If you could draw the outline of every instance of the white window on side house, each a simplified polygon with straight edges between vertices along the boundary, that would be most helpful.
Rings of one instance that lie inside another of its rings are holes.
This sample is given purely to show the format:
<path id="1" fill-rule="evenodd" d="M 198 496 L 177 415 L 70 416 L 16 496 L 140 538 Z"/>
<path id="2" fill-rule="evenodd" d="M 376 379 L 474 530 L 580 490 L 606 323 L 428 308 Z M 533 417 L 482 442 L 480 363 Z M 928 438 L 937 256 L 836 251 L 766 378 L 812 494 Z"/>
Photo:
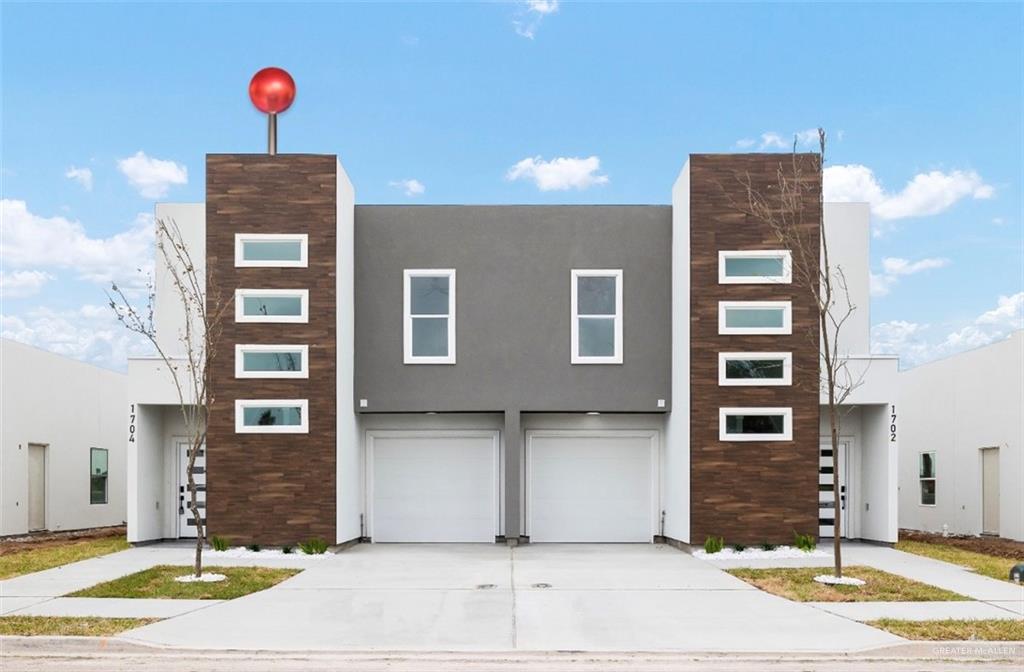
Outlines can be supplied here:
<path id="1" fill-rule="evenodd" d="M 309 433 L 308 407 L 308 399 L 248 399 L 235 401 L 236 433 Z"/>
<path id="2" fill-rule="evenodd" d="M 792 377 L 792 353 L 786 352 L 721 352 L 719 356 L 719 386 L 782 386 L 791 385 Z"/>
<path id="3" fill-rule="evenodd" d="M 792 270 L 791 253 L 787 250 L 765 250 L 761 251 L 719 251 L 719 284 L 787 284 L 792 282 Z"/>
<path id="4" fill-rule="evenodd" d="M 235 322 L 286 323 L 307 323 L 309 314 L 309 291 L 305 289 L 237 289 L 235 293 Z"/>
<path id="5" fill-rule="evenodd" d="M 404 274 L 404 364 L 456 364 L 456 269 L 405 269 Z"/>
<path id="6" fill-rule="evenodd" d="M 571 275 L 571 364 L 621 364 L 623 360 L 623 275 L 621 269 L 609 270 L 573 269 Z"/>
<path id="7" fill-rule="evenodd" d="M 236 344 L 236 378 L 308 378 L 308 345 Z"/>
<path id="8" fill-rule="evenodd" d="M 734 407 L 730 408 L 720 408 L 720 441 L 792 441 L 792 409 L 788 407 L 782 408 L 748 407 Z"/>
<path id="9" fill-rule="evenodd" d="M 919 454 L 919 473 L 920 495 L 919 503 L 924 506 L 934 506 L 936 503 L 936 452 L 923 452 Z"/>
<path id="10" fill-rule="evenodd" d="M 235 238 L 235 267 L 297 267 L 304 268 L 308 266 L 308 234 L 266 234 L 236 233 Z"/>
<path id="11" fill-rule="evenodd" d="M 790 301 L 719 301 L 719 335 L 787 335 L 792 333 L 792 310 Z"/>
<path id="12" fill-rule="evenodd" d="M 108 504 L 108 450 L 94 447 L 90 449 L 90 504 Z"/>

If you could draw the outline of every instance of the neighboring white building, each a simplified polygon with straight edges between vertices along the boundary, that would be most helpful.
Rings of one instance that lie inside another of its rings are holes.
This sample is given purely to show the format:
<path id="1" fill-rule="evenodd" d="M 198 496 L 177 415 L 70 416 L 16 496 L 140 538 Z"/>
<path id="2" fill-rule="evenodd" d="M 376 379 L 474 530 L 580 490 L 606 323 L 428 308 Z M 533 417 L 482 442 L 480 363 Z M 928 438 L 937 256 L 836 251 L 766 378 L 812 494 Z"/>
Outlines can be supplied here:
<path id="1" fill-rule="evenodd" d="M 59 531 L 119 525 L 126 520 L 125 481 L 125 448 L 127 409 L 127 376 L 3 338 L 0 342 L 0 449 L 0 535 L 13 535 L 42 530 Z"/>
<path id="2" fill-rule="evenodd" d="M 911 529 L 958 534 L 991 534 L 1024 542 L 1024 454 L 1024 329 L 1001 342 L 939 360 L 900 373 L 900 422 L 902 451 L 900 461 L 900 526 Z"/>

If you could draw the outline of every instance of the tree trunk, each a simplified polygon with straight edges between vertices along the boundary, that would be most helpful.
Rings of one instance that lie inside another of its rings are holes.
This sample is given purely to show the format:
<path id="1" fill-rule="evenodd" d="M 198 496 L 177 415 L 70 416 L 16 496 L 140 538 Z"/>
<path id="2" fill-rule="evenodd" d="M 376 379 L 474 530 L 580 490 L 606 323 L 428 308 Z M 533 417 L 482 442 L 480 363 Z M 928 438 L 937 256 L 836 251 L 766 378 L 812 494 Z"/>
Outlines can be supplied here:
<path id="1" fill-rule="evenodd" d="M 190 494 L 189 509 L 193 516 L 197 532 L 194 565 L 194 574 L 197 578 L 202 576 L 202 555 L 205 539 L 205 530 L 198 506 L 197 497 L 197 491 L 194 478 L 194 469 L 195 461 L 202 444 L 200 441 L 193 441 L 190 446 L 187 467 L 187 477 L 188 489 Z"/>

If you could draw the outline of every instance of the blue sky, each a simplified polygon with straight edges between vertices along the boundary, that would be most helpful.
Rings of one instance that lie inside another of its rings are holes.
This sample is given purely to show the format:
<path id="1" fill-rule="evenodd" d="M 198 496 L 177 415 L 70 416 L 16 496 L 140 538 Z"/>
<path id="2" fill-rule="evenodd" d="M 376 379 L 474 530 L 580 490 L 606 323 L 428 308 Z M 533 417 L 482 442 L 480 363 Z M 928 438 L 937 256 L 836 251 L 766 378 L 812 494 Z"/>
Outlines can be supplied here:
<path id="1" fill-rule="evenodd" d="M 784 151 L 794 134 L 822 124 L 831 134 L 827 193 L 874 203 L 872 269 L 876 277 L 871 313 L 877 350 L 902 354 L 906 366 L 998 339 L 1021 324 L 1024 295 L 1022 275 L 1022 5 L 1015 3 L 979 5 L 578 4 L 546 1 L 478 4 L 44 5 L 5 3 L 2 8 L 2 196 L 4 200 L 2 324 L 4 335 L 113 368 L 123 368 L 126 353 L 140 351 L 105 312 L 103 289 L 111 278 L 126 281 L 153 261 L 148 239 L 154 200 L 203 201 L 205 152 L 263 152 L 266 123 L 247 98 L 250 75 L 268 64 L 287 68 L 298 82 L 297 102 L 280 120 L 280 151 L 338 153 L 353 180 L 359 203 L 664 203 L 688 152 Z"/>

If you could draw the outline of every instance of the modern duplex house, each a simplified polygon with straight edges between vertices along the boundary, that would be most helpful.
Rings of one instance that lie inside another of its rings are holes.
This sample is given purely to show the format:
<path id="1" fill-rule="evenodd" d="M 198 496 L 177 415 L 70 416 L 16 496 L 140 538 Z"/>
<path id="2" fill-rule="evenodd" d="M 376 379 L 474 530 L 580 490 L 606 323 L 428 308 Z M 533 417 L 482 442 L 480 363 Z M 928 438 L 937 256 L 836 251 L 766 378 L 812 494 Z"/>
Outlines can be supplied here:
<path id="1" fill-rule="evenodd" d="M 900 527 L 932 532 L 973 535 L 983 534 L 1024 541 L 1024 451 L 1024 382 L 1024 330 L 1017 330 L 1005 340 L 899 372 L 900 404 L 905 424 L 900 463 Z"/>
<path id="2" fill-rule="evenodd" d="M 833 493 L 827 421 L 821 421 L 817 366 L 819 332 L 812 298 L 791 279 L 801 256 L 780 247 L 769 226 L 743 213 L 741 177 L 768 192 L 786 155 L 691 155 L 673 188 L 671 205 L 589 206 L 356 206 L 353 186 L 334 155 L 207 155 L 206 204 L 160 204 L 155 215 L 176 220 L 196 260 L 205 260 L 208 288 L 233 302 L 217 346 L 213 382 L 216 396 L 200 478 L 209 531 L 240 543 L 280 544 L 317 536 L 336 542 L 701 542 L 710 534 L 732 543 L 790 542 L 794 532 L 830 535 L 837 510 L 844 517 L 846 537 L 896 541 L 895 359 L 871 356 L 868 347 L 868 209 L 864 204 L 825 204 L 825 218 L 833 254 L 846 273 L 857 310 L 841 341 L 852 367 L 865 375 L 844 410 L 842 488 Z M 185 537 L 196 534 L 184 503 L 184 450 L 171 382 L 158 360 L 130 360 L 134 420 L 129 446 L 129 541 Z M 156 322 L 165 346 L 173 349 L 183 318 L 158 268 Z M 809 181 L 805 206 L 812 215 L 821 207 L 818 157 L 799 155 Z"/>

